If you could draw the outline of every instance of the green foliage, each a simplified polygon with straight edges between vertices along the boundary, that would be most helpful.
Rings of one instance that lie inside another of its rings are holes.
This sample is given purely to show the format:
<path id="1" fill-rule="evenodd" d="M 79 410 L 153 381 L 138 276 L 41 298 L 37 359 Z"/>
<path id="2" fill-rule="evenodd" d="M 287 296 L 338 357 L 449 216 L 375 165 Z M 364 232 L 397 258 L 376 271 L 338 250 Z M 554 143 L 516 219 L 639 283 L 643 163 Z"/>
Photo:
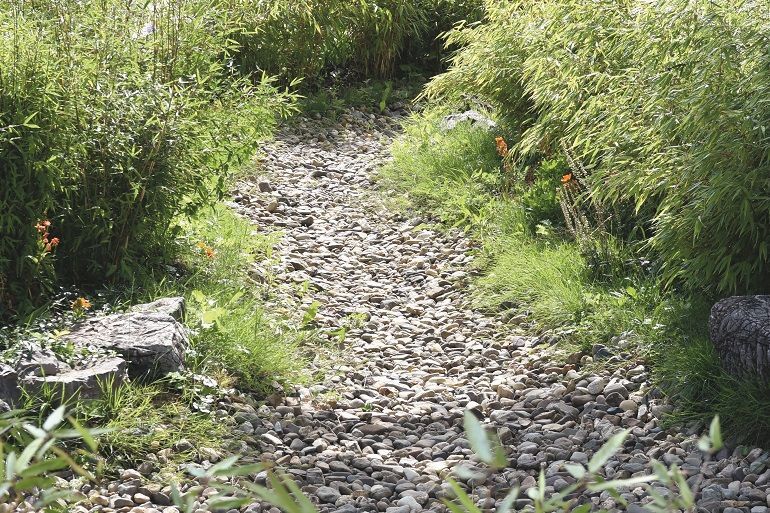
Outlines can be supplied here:
<path id="1" fill-rule="evenodd" d="M 234 54 L 235 61 L 241 71 L 247 74 L 264 72 L 281 77 L 287 85 L 298 79 L 316 86 L 332 69 L 344 67 L 370 78 L 381 78 L 393 76 L 402 65 L 414 64 L 421 65 L 441 58 L 441 46 L 437 41 L 438 35 L 463 20 L 474 21 L 480 19 L 483 11 L 483 0 L 421 0 L 406 2 L 399 0 L 302 0 L 298 1 L 238 0 L 225 0 L 226 9 L 237 22 L 240 28 L 232 34 L 240 46 Z"/>
<path id="2" fill-rule="evenodd" d="M 424 116 L 415 116 L 406 124 L 404 136 L 393 145 L 394 163 L 382 170 L 381 179 L 384 185 L 405 195 L 419 207 L 429 211 L 448 224 L 465 228 L 471 226 L 476 230 L 486 232 L 502 230 L 511 232 L 522 231 L 523 217 L 520 206 L 503 200 L 499 192 L 505 181 L 500 166 L 500 157 L 496 154 L 494 134 L 464 123 L 449 131 L 440 128 L 440 119 L 450 111 L 443 108 L 428 111 Z"/>
<path id="3" fill-rule="evenodd" d="M 303 361 L 297 354 L 298 346 L 307 335 L 295 328 L 280 324 L 279 320 L 268 316 L 264 306 L 266 290 L 262 288 L 249 277 L 251 266 L 258 262 L 267 262 L 271 258 L 275 237 L 257 234 L 253 226 L 222 205 L 200 211 L 194 218 L 181 221 L 181 230 L 171 251 L 175 255 L 183 272 L 176 277 L 153 270 L 140 278 L 128 290 L 118 291 L 120 302 L 131 304 L 169 296 L 184 296 L 187 301 L 186 324 L 193 328 L 192 347 L 188 362 L 194 373 L 227 377 L 236 381 L 241 389 L 267 394 L 272 392 L 271 382 L 283 383 L 300 378 Z"/>
<path id="4" fill-rule="evenodd" d="M 524 310 L 531 310 L 533 316 L 541 326 L 550 329 L 577 324 L 585 308 L 586 285 L 584 278 L 584 262 L 574 246 L 570 244 L 545 244 L 514 238 L 505 240 L 505 247 L 496 255 L 487 275 L 482 278 L 479 283 L 480 289 L 477 294 L 477 304 L 482 307 L 495 308 L 502 306 Z"/>
<path id="5" fill-rule="evenodd" d="M 537 225 L 544 222 L 554 225 L 563 223 L 563 214 L 557 193 L 561 184 L 561 179 L 568 169 L 563 161 L 553 159 L 541 162 L 537 167 L 533 175 L 531 184 L 525 184 L 519 187 L 524 190 L 521 194 L 521 204 L 527 215 L 529 227 L 532 232 L 536 231 Z"/>
<path id="6" fill-rule="evenodd" d="M 131 276 L 139 263 L 162 251 L 180 214 L 191 214 L 224 194 L 227 177 L 251 155 L 258 140 L 271 132 L 276 114 L 287 112 L 289 97 L 278 93 L 267 78 L 255 84 L 233 75 L 227 55 L 234 49 L 229 38 L 232 22 L 219 14 L 219 3 L 214 0 L 198 0 L 148 8 L 141 2 L 0 3 L 0 31 L 7 44 L 0 45 L 0 154 L 4 187 L 0 197 L 0 297 L 9 309 L 19 310 L 42 293 L 50 270 L 41 266 L 41 257 L 53 255 L 59 274 L 79 283 Z M 60 240 L 58 248 L 47 252 L 34 225 L 42 219 L 51 219 L 50 236 Z"/>
<path id="7" fill-rule="evenodd" d="M 645 248 L 659 258 L 665 283 L 684 282 L 688 285 L 725 292 L 760 288 L 767 283 L 770 209 L 767 200 L 768 177 L 766 133 L 767 57 L 763 50 L 770 13 L 765 5 L 737 1 L 721 2 L 675 0 L 663 6 L 640 2 L 553 2 L 487 2 L 488 17 L 482 25 L 455 30 L 447 40 L 462 47 L 448 72 L 435 80 L 428 91 L 431 96 L 473 95 L 492 103 L 517 126 L 522 136 L 511 149 L 518 160 L 558 153 L 563 142 L 590 171 L 589 184 L 595 198 L 609 205 L 630 206 L 637 216 L 627 222 L 650 227 Z"/>
<path id="8" fill-rule="evenodd" d="M 383 77 L 391 75 L 398 60 L 411 38 L 421 39 L 427 30 L 429 21 L 429 12 L 424 2 L 404 2 L 400 0 L 378 0 L 374 1 L 359 1 L 353 16 L 356 21 L 354 28 L 352 40 L 354 52 L 353 59 L 367 76 Z"/>
<path id="9" fill-rule="evenodd" d="M 770 444 L 770 423 L 763 413 L 770 405 L 770 386 L 755 379 L 737 378 L 724 372 L 712 345 L 704 333 L 698 338 L 678 341 L 673 347 L 661 347 L 655 358 L 657 363 L 655 376 L 660 385 L 669 393 L 676 408 L 668 420 L 669 424 L 695 422 L 705 425 L 715 416 L 719 416 L 724 435 L 748 444 L 766 447 Z"/>
<path id="10" fill-rule="evenodd" d="M 31 423 L 18 410 L 0 414 L 0 503 L 7 504 L 23 500 L 27 494 L 38 492 L 35 507 L 50 511 L 55 510 L 60 511 L 63 500 L 73 498 L 72 490 L 55 489 L 54 472 L 68 469 L 88 479 L 94 478 L 61 446 L 65 441 L 79 439 L 85 443 L 87 449 L 77 451 L 81 455 L 86 456 L 96 450 L 97 445 L 94 436 L 98 431 L 85 429 L 72 418 L 68 418 L 71 428 L 61 427 L 65 420 L 65 407 L 61 406 L 52 412 L 39 426 Z"/>
<path id="11" fill-rule="evenodd" d="M 296 79 L 312 80 L 319 76 L 325 68 L 343 63 L 352 52 L 348 30 L 350 2 L 335 0 L 323 1 L 313 0 L 287 1 L 257 0 L 226 0 L 225 9 L 234 16 L 241 28 L 232 35 L 240 45 L 234 56 L 239 69 L 247 74 L 264 72 L 282 77 L 287 84 Z"/>
<path id="12" fill-rule="evenodd" d="M 83 421 L 106 428 L 107 432 L 98 437 L 102 453 L 110 458 L 110 465 L 140 462 L 148 452 L 156 453 L 164 449 L 173 449 L 180 440 L 187 440 L 195 450 L 202 448 L 220 449 L 227 436 L 226 427 L 208 412 L 197 411 L 192 405 L 180 399 L 172 398 L 162 384 L 150 386 L 127 384 L 121 386 L 102 399 L 77 404 L 76 412 Z M 167 465 L 169 470 L 174 470 L 174 464 L 189 460 L 190 453 L 175 449 Z"/>

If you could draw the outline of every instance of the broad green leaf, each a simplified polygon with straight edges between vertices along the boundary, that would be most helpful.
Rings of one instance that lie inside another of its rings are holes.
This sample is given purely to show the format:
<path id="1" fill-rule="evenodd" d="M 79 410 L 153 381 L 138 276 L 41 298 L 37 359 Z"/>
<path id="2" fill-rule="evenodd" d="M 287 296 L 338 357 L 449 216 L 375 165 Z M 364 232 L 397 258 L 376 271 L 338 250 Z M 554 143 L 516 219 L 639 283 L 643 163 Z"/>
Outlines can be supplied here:
<path id="1" fill-rule="evenodd" d="M 570 475 L 576 479 L 581 479 L 585 476 L 586 472 L 585 468 L 579 464 L 565 464 L 564 467 Z"/>
<path id="2" fill-rule="evenodd" d="M 512 511 L 515 503 L 518 498 L 520 493 L 520 487 L 516 487 L 509 491 L 509 492 L 497 508 L 496 513 L 508 513 Z"/>
<path id="3" fill-rule="evenodd" d="M 291 492 L 297 503 L 300 508 L 301 513 L 316 513 L 317 510 L 313 504 L 305 494 L 303 493 L 294 480 L 289 478 L 285 480 L 286 485 Z"/>
<path id="4" fill-rule="evenodd" d="M 206 472 L 208 475 L 213 476 L 217 475 L 221 473 L 224 475 L 231 470 L 234 464 L 238 461 L 239 457 L 237 456 L 232 456 L 223 460 L 209 468 Z"/>
<path id="5" fill-rule="evenodd" d="M 620 448 L 627 437 L 629 432 L 624 430 L 612 436 L 594 455 L 588 463 L 588 472 L 594 473 L 601 469 L 604 465 Z"/>
<path id="6" fill-rule="evenodd" d="M 64 419 L 66 408 L 66 406 L 62 405 L 52 412 L 50 416 L 47 418 L 42 427 L 43 430 L 47 431 L 51 431 L 60 425 Z"/>
<path id="7" fill-rule="evenodd" d="M 465 512 L 470 513 L 482 513 L 479 508 L 475 505 L 473 501 L 468 495 L 460 486 L 454 479 L 448 478 L 447 482 L 449 483 L 457 499 L 463 507 Z"/>
<path id="8" fill-rule="evenodd" d="M 8 453 L 5 462 L 5 476 L 3 476 L 5 480 L 9 480 L 13 479 L 16 474 L 16 461 L 17 457 L 16 453 L 12 451 Z"/>
<path id="9" fill-rule="evenodd" d="M 51 478 L 37 475 L 39 476 L 33 476 L 21 479 L 14 484 L 14 489 L 18 491 L 29 491 L 35 488 L 41 488 L 39 489 L 49 488 L 53 482 Z"/>
<path id="10" fill-rule="evenodd" d="M 34 438 L 25 448 L 19 456 L 16 462 L 16 467 L 15 472 L 18 474 L 22 473 L 28 466 L 31 461 L 45 441 L 45 438 Z"/>
<path id="11" fill-rule="evenodd" d="M 721 431 L 721 427 L 719 415 L 716 415 L 712 421 L 710 425 L 709 434 L 711 441 L 711 450 L 715 452 L 720 450 L 724 446 Z"/>
<path id="12" fill-rule="evenodd" d="M 31 424 L 24 424 L 23 426 L 25 430 L 33 436 L 37 438 L 43 438 L 48 436 L 48 433 L 44 430 L 38 427 Z"/>
<path id="13" fill-rule="evenodd" d="M 663 464 L 656 460 L 652 460 L 651 463 L 652 468 L 657 478 L 664 484 L 668 484 L 670 481 L 668 470 Z"/>
<path id="14" fill-rule="evenodd" d="M 68 466 L 65 461 L 59 458 L 51 458 L 29 465 L 24 471 L 19 474 L 23 477 L 28 477 L 46 473 L 51 471 L 64 469 Z"/>
<path id="15" fill-rule="evenodd" d="M 191 295 L 193 299 L 197 302 L 201 304 L 205 304 L 206 300 L 206 298 L 205 294 L 201 291 L 196 289 L 191 292 Z"/>
<path id="16" fill-rule="evenodd" d="M 289 513 L 302 513 L 301 508 L 296 503 L 290 494 L 285 484 L 287 478 L 269 471 L 268 475 L 268 479 L 271 485 L 273 491 L 279 502 L 272 504 L 275 506 L 285 510 Z"/>
<path id="17" fill-rule="evenodd" d="M 75 430 L 86 444 L 90 451 L 96 452 L 98 446 L 96 441 L 93 436 L 95 433 L 88 429 L 84 427 L 75 419 L 70 417 L 69 420 L 70 424 L 74 427 Z M 57 438 L 59 435 L 57 432 Z"/>
<path id="18" fill-rule="evenodd" d="M 620 488 L 631 488 L 641 484 L 657 480 L 657 476 L 653 474 L 654 475 L 648 475 L 632 477 L 632 478 L 607 481 L 596 483 L 592 483 L 588 485 L 588 489 L 595 491 L 610 490 Z"/>
<path id="19" fill-rule="evenodd" d="M 679 490 L 682 501 L 685 506 L 689 508 L 694 506 L 694 496 L 684 476 L 677 466 L 673 465 L 671 469 L 671 472 Z"/>
<path id="20" fill-rule="evenodd" d="M 464 426 L 465 432 L 471 447 L 481 461 L 490 465 L 494 462 L 494 455 L 486 431 L 474 413 L 466 409 L 464 416 Z"/>

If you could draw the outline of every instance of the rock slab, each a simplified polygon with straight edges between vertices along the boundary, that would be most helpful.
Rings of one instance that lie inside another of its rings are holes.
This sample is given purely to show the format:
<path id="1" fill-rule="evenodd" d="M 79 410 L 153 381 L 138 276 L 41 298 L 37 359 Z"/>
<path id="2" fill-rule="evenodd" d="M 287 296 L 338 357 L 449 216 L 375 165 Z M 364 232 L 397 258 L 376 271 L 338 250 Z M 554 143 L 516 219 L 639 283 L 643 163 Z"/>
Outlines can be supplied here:
<path id="1" fill-rule="evenodd" d="M 0 364 L 0 400 L 14 405 L 20 396 L 19 379 L 18 374 L 14 368 L 4 364 Z"/>
<path id="2" fill-rule="evenodd" d="M 182 297 L 165 297 L 149 303 L 134 305 L 129 311 L 136 313 L 152 313 L 167 314 L 179 322 L 183 322 L 186 309 L 185 299 Z"/>
<path id="3" fill-rule="evenodd" d="M 85 369 L 71 371 L 49 376 L 28 376 L 23 381 L 23 387 L 28 391 L 33 393 L 41 391 L 46 388 L 57 396 L 64 398 L 77 397 L 81 399 L 92 399 L 100 397 L 105 389 L 117 389 L 126 379 L 126 361 L 118 356 L 100 361 L 94 365 Z"/>
<path id="4" fill-rule="evenodd" d="M 89 320 L 72 330 L 66 337 L 69 341 L 82 346 L 92 346 L 116 352 L 128 362 L 128 373 L 133 378 L 149 377 L 156 378 L 184 369 L 184 353 L 189 341 L 185 328 L 173 317 L 166 313 L 150 313 L 134 312 L 123 314 L 115 314 Z"/>

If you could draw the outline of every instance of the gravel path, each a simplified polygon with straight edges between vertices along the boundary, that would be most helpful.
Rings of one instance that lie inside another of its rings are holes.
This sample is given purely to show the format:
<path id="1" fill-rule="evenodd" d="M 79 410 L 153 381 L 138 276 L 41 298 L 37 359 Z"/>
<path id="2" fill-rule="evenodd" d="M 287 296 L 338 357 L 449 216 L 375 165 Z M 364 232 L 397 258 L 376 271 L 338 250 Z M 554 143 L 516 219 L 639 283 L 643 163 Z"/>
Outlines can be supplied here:
<path id="1" fill-rule="evenodd" d="M 322 304 L 317 322 L 330 331 L 360 319 L 363 325 L 346 333 L 341 364 L 320 367 L 328 379 L 278 407 L 264 408 L 255 429 L 265 456 L 284 465 L 320 503 L 322 511 L 414 513 L 424 510 L 445 510 L 438 500 L 447 488 L 440 476 L 457 464 L 475 465 L 461 428 L 465 409 L 479 411 L 496 429 L 509 452 L 510 468 L 473 489 L 480 507 L 491 511 L 513 484 L 531 488 L 541 468 L 545 469 L 548 487 L 559 491 L 573 481 L 562 467 L 565 461 L 585 463 L 609 437 L 623 427 L 632 431 L 622 454 L 610 461 L 605 472 L 608 478 L 628 477 L 648 470 L 651 458 L 682 466 L 695 485 L 700 469 L 706 470 L 699 503 L 704 511 L 767 511 L 769 471 L 764 467 L 769 454 L 760 450 L 724 450 L 717 461 L 707 463 L 695 446 L 695 436 L 661 428 L 656 419 L 669 408 L 657 402 L 646 367 L 629 360 L 616 371 L 597 374 L 580 371 L 591 358 L 586 356 L 570 365 L 554 365 L 535 338 L 518 336 L 493 317 L 472 310 L 467 303 L 471 243 L 458 233 L 443 234 L 423 227 L 421 219 L 406 219 L 387 210 L 373 191 L 372 177 L 398 128 L 399 114 L 377 117 L 350 110 L 334 127 L 308 120 L 282 133 L 277 142 L 266 149 L 264 182 L 255 187 L 265 192 L 237 197 L 241 210 L 258 224 L 279 227 L 286 233 L 280 246 L 281 262 L 274 270 L 278 282 L 310 282 L 313 298 Z M 617 510 L 620 506 L 606 493 L 584 497 L 602 509 Z M 622 494 L 632 504 L 650 500 L 641 488 Z"/>
<path id="2" fill-rule="evenodd" d="M 588 371 L 592 356 L 575 357 L 572 364 L 556 365 L 536 338 L 516 335 L 499 319 L 473 310 L 467 303 L 472 256 L 471 243 L 459 233 L 442 233 L 426 227 L 421 219 L 407 219 L 386 209 L 371 180 L 377 168 L 386 158 L 404 112 L 377 117 L 350 110 L 334 125 L 309 119 L 287 129 L 265 151 L 263 175 L 240 184 L 233 206 L 256 223 L 261 231 L 282 231 L 276 262 L 272 268 L 254 268 L 254 276 L 273 284 L 278 296 L 273 308 L 301 317 L 314 300 L 321 304 L 315 323 L 340 350 L 329 357 L 319 350 L 311 369 L 322 376 L 321 383 L 296 390 L 292 397 L 270 397 L 267 405 L 252 407 L 244 400 L 225 405 L 234 421 L 234 443 L 247 460 L 273 461 L 293 476 L 322 511 L 408 513 L 447 510 L 438 500 L 447 493 L 444 475 L 456 465 L 476 466 L 461 426 L 466 409 L 478 411 L 498 433 L 509 455 L 509 468 L 472 487 L 475 499 L 484 511 L 492 511 L 512 486 L 533 487 L 539 470 L 544 469 L 548 491 L 561 490 L 573 481 L 563 468 L 565 461 L 585 463 L 610 436 L 625 427 L 632 431 L 620 455 L 611 459 L 603 472 L 610 479 L 648 473 L 651 458 L 683 467 L 698 490 L 700 512 L 765 513 L 768 505 L 768 453 L 756 448 L 725 449 L 712 461 L 706 461 L 696 447 L 697 434 L 662 428 L 656 419 L 667 410 L 650 385 L 648 370 L 625 354 L 609 355 L 600 347 L 593 357 L 614 360 L 616 371 Z M 168 501 L 168 486 L 149 470 L 129 470 L 105 491 L 83 490 L 97 506 L 76 511 L 177 513 Z M 607 492 L 583 495 L 582 500 L 609 511 L 623 510 Z M 642 487 L 622 492 L 634 513 L 649 499 Z M 254 504 L 242 509 L 247 512 L 278 512 L 267 505 Z M 516 506 L 525 507 L 531 502 L 522 497 Z M 340 327 L 348 328 L 339 344 Z M 201 459 L 218 460 L 200 451 Z"/>

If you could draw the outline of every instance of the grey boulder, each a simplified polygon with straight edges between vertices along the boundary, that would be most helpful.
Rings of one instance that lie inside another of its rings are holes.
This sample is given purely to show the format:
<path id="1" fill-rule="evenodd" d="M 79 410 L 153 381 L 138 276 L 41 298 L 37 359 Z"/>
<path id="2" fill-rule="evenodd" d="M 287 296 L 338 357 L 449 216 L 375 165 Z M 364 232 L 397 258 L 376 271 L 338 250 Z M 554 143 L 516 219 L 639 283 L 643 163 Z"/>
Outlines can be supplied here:
<path id="1" fill-rule="evenodd" d="M 724 299 L 716 303 L 712 308 L 709 321 L 709 335 L 724 368 L 730 374 L 739 377 L 748 377 L 755 376 L 765 381 L 770 380 L 770 296 L 737 296 Z"/>
<path id="2" fill-rule="evenodd" d="M 185 308 L 185 299 L 182 297 L 169 297 L 159 299 L 150 303 L 135 305 L 130 308 L 130 312 L 137 313 L 157 313 L 169 315 L 177 321 L 181 322 L 184 320 Z"/>
<path id="3" fill-rule="evenodd" d="M 116 352 L 128 362 L 128 373 L 133 378 L 145 377 L 156 378 L 184 369 L 184 354 L 189 342 L 186 330 L 175 318 L 166 313 L 135 313 L 115 314 L 89 320 L 74 328 L 65 338 L 79 346 L 93 347 Z"/>
<path id="4" fill-rule="evenodd" d="M 71 370 L 67 364 L 59 360 L 53 351 L 45 348 L 31 346 L 21 351 L 13 366 L 18 374 L 22 376 L 32 375 L 37 376 L 50 376 Z"/>
<path id="5" fill-rule="evenodd" d="M 126 375 L 126 361 L 118 357 L 112 357 L 98 361 L 92 366 L 84 369 L 65 372 L 57 375 L 47 376 L 28 376 L 22 380 L 24 389 L 34 394 L 45 390 L 62 399 L 77 397 L 81 399 L 93 399 L 101 396 L 106 389 L 115 389 L 125 381 Z"/>
<path id="6" fill-rule="evenodd" d="M 0 401 L 8 403 L 12 405 L 16 403 L 20 396 L 19 379 L 18 374 L 14 368 L 4 364 L 0 364 Z"/>
<path id="7" fill-rule="evenodd" d="M 474 127 L 490 130 L 494 129 L 498 126 L 493 120 L 474 110 L 469 110 L 462 113 L 451 114 L 443 118 L 441 122 L 441 128 L 446 131 L 452 130 L 457 127 L 460 123 L 469 122 Z"/>

